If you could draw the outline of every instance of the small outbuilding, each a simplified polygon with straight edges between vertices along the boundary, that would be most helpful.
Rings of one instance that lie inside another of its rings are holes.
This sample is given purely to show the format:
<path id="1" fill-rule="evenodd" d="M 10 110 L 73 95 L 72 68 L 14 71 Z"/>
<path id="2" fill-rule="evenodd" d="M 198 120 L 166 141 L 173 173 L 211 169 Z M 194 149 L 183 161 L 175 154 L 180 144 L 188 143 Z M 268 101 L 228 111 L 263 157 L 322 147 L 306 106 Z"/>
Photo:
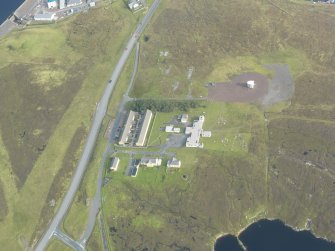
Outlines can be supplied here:
<path id="1" fill-rule="evenodd" d="M 140 166 L 141 165 L 149 167 L 152 167 L 161 166 L 162 159 L 156 158 L 152 158 L 142 157 L 140 162 Z"/>
<path id="2" fill-rule="evenodd" d="M 251 89 L 254 89 L 255 87 L 255 81 L 254 80 L 251 80 L 247 81 L 247 87 Z"/>
<path id="3" fill-rule="evenodd" d="M 111 161 L 110 170 L 112 171 L 116 171 L 118 167 L 120 160 L 118 157 L 113 157 Z"/>
<path id="4" fill-rule="evenodd" d="M 165 132 L 169 133 L 173 132 L 174 128 L 173 129 L 173 125 L 167 125 L 165 128 Z"/>
<path id="5" fill-rule="evenodd" d="M 168 168 L 180 168 L 181 166 L 181 161 L 177 159 L 174 157 L 172 159 L 168 160 L 167 165 Z"/>
<path id="6" fill-rule="evenodd" d="M 188 114 L 182 114 L 180 118 L 180 122 L 183 123 L 187 123 L 188 121 Z"/>

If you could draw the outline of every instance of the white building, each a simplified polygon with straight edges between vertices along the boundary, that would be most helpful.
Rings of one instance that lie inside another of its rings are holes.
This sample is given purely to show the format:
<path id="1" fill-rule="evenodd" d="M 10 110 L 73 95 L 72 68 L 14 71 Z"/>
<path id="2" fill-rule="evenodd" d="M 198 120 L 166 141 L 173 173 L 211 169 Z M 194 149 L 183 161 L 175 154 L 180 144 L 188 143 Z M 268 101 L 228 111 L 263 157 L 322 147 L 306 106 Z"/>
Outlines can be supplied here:
<path id="1" fill-rule="evenodd" d="M 161 166 L 162 159 L 156 158 L 152 158 L 142 157 L 140 161 L 140 165 L 146 166 L 148 167 L 152 167 Z"/>
<path id="2" fill-rule="evenodd" d="M 181 166 L 181 161 L 173 157 L 172 159 L 168 160 L 167 165 L 168 168 L 180 168 Z"/>
<path id="3" fill-rule="evenodd" d="M 142 0 L 128 0 L 128 6 L 130 10 L 135 11 L 143 7 L 143 3 Z"/>
<path id="4" fill-rule="evenodd" d="M 181 131 L 181 129 L 180 128 L 174 127 L 173 130 L 174 133 L 180 133 Z"/>
<path id="5" fill-rule="evenodd" d="M 251 89 L 253 89 L 255 86 L 255 81 L 251 80 L 249 81 L 247 81 L 247 87 Z"/>
<path id="6" fill-rule="evenodd" d="M 80 0 L 67 0 L 67 7 L 71 7 L 76 6 L 82 4 L 82 1 Z"/>
<path id="7" fill-rule="evenodd" d="M 57 3 L 56 0 L 48 0 L 47 3 L 49 9 L 56 8 L 57 7 Z"/>
<path id="8" fill-rule="evenodd" d="M 202 129 L 205 118 L 204 116 L 200 116 L 199 119 L 200 120 L 195 120 L 192 127 L 186 127 L 186 129 L 185 134 L 189 134 L 190 136 L 187 138 L 186 143 L 186 147 L 196 147 L 203 148 L 203 143 L 200 143 L 200 139 L 203 129 Z"/>
<path id="9" fill-rule="evenodd" d="M 65 0 L 59 0 L 59 9 L 64 9 L 65 7 Z"/>
<path id="10" fill-rule="evenodd" d="M 37 21 L 52 21 L 56 19 L 55 17 L 55 13 L 38 13 L 40 14 L 35 14 L 34 16 L 34 20 Z"/>
<path id="11" fill-rule="evenodd" d="M 118 157 L 113 157 L 111 162 L 110 169 L 112 171 L 116 171 L 118 167 L 120 160 Z"/>
<path id="12" fill-rule="evenodd" d="M 180 118 L 181 123 L 187 123 L 188 121 L 188 114 L 182 114 Z"/>
<path id="13" fill-rule="evenodd" d="M 167 125 L 165 128 L 165 132 L 170 133 L 174 132 L 173 131 L 173 125 Z"/>
<path id="14" fill-rule="evenodd" d="M 151 120 L 153 115 L 152 111 L 148 110 L 147 110 L 145 114 L 145 115 L 139 137 L 136 143 L 136 146 L 144 146 L 147 134 L 149 130 Z"/>

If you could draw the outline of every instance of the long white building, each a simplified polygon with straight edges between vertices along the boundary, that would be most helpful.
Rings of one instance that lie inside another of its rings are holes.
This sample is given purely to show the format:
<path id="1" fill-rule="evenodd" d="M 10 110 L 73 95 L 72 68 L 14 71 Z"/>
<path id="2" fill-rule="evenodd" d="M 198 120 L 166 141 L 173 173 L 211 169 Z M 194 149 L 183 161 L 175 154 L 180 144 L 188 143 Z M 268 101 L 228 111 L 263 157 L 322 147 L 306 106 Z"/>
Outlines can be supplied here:
<path id="1" fill-rule="evenodd" d="M 123 132 L 119 141 L 119 145 L 123 145 L 128 142 L 130 132 L 131 132 L 132 125 L 134 120 L 135 120 L 136 112 L 132 111 L 130 111 L 125 125 L 124 128 Z"/>
<path id="2" fill-rule="evenodd" d="M 148 110 L 147 110 L 145 114 L 145 115 L 142 126 L 141 128 L 139 137 L 136 143 L 136 146 L 144 146 L 148 131 L 149 131 L 150 123 L 153 115 L 152 111 Z"/>

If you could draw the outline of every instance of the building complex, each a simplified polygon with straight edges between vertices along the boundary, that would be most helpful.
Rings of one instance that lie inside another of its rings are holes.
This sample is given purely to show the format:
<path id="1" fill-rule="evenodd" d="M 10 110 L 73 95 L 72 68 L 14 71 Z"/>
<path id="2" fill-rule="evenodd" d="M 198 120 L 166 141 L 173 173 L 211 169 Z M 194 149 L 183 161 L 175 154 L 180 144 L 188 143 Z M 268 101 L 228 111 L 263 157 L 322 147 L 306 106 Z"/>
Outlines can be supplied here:
<path id="1" fill-rule="evenodd" d="M 151 120 L 152 120 L 153 115 L 152 111 L 148 110 L 146 110 L 146 111 L 143 122 L 138 139 L 136 143 L 136 146 L 144 146 L 147 134 L 149 130 Z"/>

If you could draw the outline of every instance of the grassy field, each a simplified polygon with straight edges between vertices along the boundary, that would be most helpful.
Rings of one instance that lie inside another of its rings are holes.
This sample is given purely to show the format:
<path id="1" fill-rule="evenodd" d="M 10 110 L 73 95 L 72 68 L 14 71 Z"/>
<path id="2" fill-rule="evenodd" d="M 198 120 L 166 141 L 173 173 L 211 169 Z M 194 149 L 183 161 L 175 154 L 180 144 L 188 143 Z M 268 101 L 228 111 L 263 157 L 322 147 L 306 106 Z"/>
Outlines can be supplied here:
<path id="1" fill-rule="evenodd" d="M 49 251 L 57 251 L 61 250 L 68 251 L 72 250 L 72 249 L 61 242 L 62 241 L 56 240 L 52 240 L 46 250 Z"/>
<path id="2" fill-rule="evenodd" d="M 120 155 L 121 162 L 119 171 L 107 174 L 111 181 L 104 188 L 104 199 L 103 211 L 110 233 L 112 246 L 117 250 L 145 249 L 172 250 L 183 248 L 206 250 L 210 247 L 210 241 L 204 237 L 213 234 L 220 229 L 220 221 L 230 222 L 228 229 L 236 232 L 245 224 L 252 221 L 259 213 L 264 211 L 265 205 L 266 190 L 264 186 L 265 181 L 266 165 L 264 156 L 265 144 L 261 137 L 255 137 L 253 148 L 251 137 L 246 137 L 245 146 L 225 147 L 215 142 L 222 134 L 232 138 L 239 133 L 249 135 L 262 135 L 264 140 L 265 124 L 261 111 L 257 107 L 248 105 L 223 105 L 219 103 L 206 103 L 206 107 L 194 109 L 188 112 L 192 119 L 205 112 L 205 128 L 212 131 L 213 137 L 206 140 L 204 149 L 168 149 L 175 153 L 182 163 L 180 170 L 166 170 L 166 158 L 161 167 L 155 168 L 140 168 L 136 178 L 124 176 L 124 171 L 127 166 L 129 155 Z M 161 126 L 181 112 L 173 113 L 157 113 L 150 138 L 154 141 Z M 242 123 L 246 118 L 250 118 L 250 123 L 246 124 Z M 241 204 L 241 200 L 249 202 Z M 130 239 L 134 242 L 126 241 Z"/>
<path id="3" fill-rule="evenodd" d="M 209 82 L 223 82 L 240 73 L 255 71 L 270 76 L 274 74 L 266 69 L 266 64 L 278 63 L 287 64 L 294 79 L 295 93 L 289 102 L 281 103 L 264 111 L 262 107 L 244 104 L 208 103 L 207 107 L 189 111 L 191 118 L 205 112 L 206 118 L 204 128 L 212 131 L 214 137 L 204 140 L 205 149 L 171 149 L 182 162 L 182 168 L 168 173 L 165 167 L 140 170 L 137 178 L 124 177 L 121 172 L 110 174 L 112 181 L 103 189 L 106 196 L 104 207 L 104 216 L 110 232 L 110 242 L 115 250 L 212 250 L 215 235 L 226 233 L 237 233 L 251 222 L 264 217 L 279 218 L 290 225 L 303 228 L 308 218 L 312 220 L 312 233 L 335 240 L 334 195 L 335 174 L 334 167 L 334 119 L 335 114 L 333 77 L 335 65 L 333 35 L 335 17 L 332 8 L 327 5 L 315 4 L 297 0 L 249 1 L 244 0 L 232 1 L 182 1 L 170 0 L 163 3 L 151 26 L 147 29 L 141 45 L 140 65 L 132 95 L 141 98 L 167 98 L 198 97 L 206 95 L 205 84 Z M 168 134 L 160 130 L 178 113 L 157 113 L 148 142 L 149 147 L 163 144 Z M 187 76 L 192 68 L 192 77 Z"/>
<path id="4" fill-rule="evenodd" d="M 105 86 L 118 57 L 122 51 L 123 44 L 131 32 L 136 21 L 136 16 L 131 15 L 122 2 L 117 2 L 111 5 L 106 3 L 100 7 L 55 24 L 39 26 L 28 26 L 25 30 L 15 31 L 0 41 L 0 85 L 2 90 L 0 96 L 0 118 L 1 191 L 0 195 L 1 209 L 0 242 L 4 250 L 18 250 L 27 248 L 35 242 L 51 218 L 54 211 L 58 206 L 69 181 L 92 117 L 97 102 Z"/>

